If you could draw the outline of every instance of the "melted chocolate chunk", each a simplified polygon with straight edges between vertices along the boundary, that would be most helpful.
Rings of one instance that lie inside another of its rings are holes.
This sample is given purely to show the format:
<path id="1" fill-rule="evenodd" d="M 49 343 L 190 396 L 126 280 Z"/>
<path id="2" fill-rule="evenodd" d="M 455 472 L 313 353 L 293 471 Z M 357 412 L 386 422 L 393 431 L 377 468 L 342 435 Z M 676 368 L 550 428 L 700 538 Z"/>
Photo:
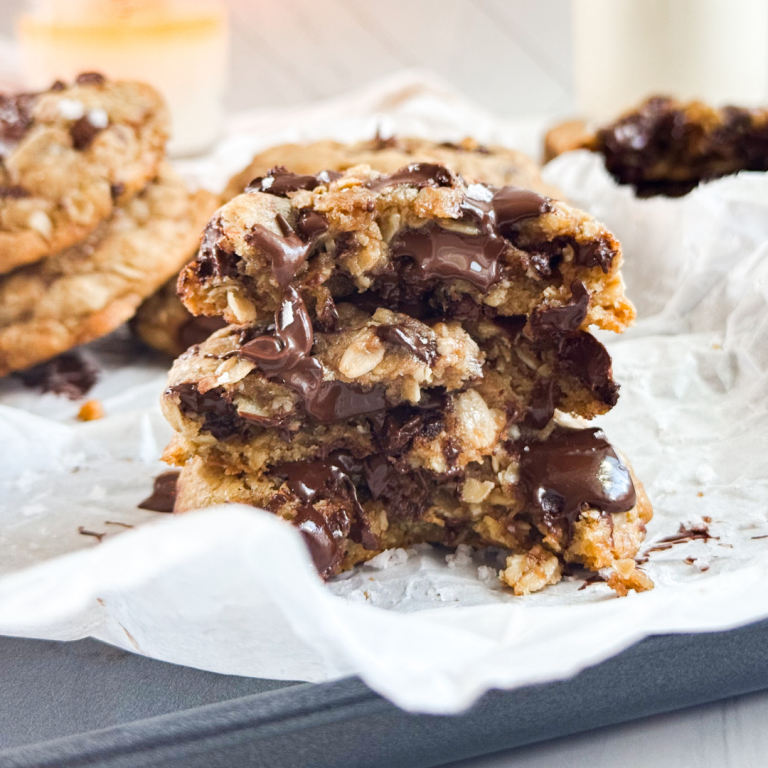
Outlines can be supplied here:
<path id="1" fill-rule="evenodd" d="M 568 334 L 578 330 L 586 318 L 589 304 L 589 296 L 585 284 L 580 281 L 574 281 L 571 286 L 572 297 L 566 305 L 558 307 L 551 307 L 543 309 L 536 308 L 531 315 L 530 324 L 535 336 Z"/>
<path id="2" fill-rule="evenodd" d="M 239 415 L 233 404 L 226 399 L 224 390 L 219 386 L 204 393 L 200 392 L 196 384 L 191 382 L 172 386 L 167 390 L 167 394 L 178 397 L 180 411 L 190 417 L 204 416 L 201 431 L 208 432 L 219 441 L 238 435 L 242 435 L 247 426 Z"/>
<path id="3" fill-rule="evenodd" d="M 158 512 L 168 513 L 173 512 L 177 489 L 177 484 L 180 473 L 179 471 L 168 471 L 159 475 L 154 481 L 153 490 L 150 496 L 138 504 L 138 508 Z"/>
<path id="4" fill-rule="evenodd" d="M 407 256 L 414 261 L 419 279 L 436 280 L 464 279 L 486 292 L 499 278 L 501 273 L 499 261 L 507 246 L 504 240 L 492 234 L 469 235 L 450 231 L 432 223 L 420 228 L 402 231 L 391 243 L 392 256 L 397 260 Z"/>
<path id="5" fill-rule="evenodd" d="M 419 333 L 417 329 L 400 324 L 393 325 L 382 325 L 376 327 L 376 335 L 382 340 L 394 346 L 401 346 L 417 358 L 431 367 L 434 363 L 437 355 L 437 346 L 435 340 L 426 335 Z"/>
<path id="6" fill-rule="evenodd" d="M 560 363 L 565 370 L 577 378 L 605 403 L 612 406 L 618 402 L 619 385 L 613 380 L 612 371 L 612 362 L 609 354 L 603 345 L 588 332 L 579 332 L 563 339 L 560 344 L 559 351 Z"/>
<path id="7" fill-rule="evenodd" d="M 101 85 L 106 82 L 106 78 L 103 74 L 96 72 L 85 72 L 78 75 L 75 81 L 76 85 Z"/>
<path id="8" fill-rule="evenodd" d="M 569 533 L 585 508 L 594 508 L 607 515 L 629 511 L 636 504 L 636 493 L 628 468 L 623 464 L 600 429 L 570 429 L 558 426 L 544 441 L 523 443 L 520 459 L 520 477 L 535 514 L 548 529 Z"/>
<path id="9" fill-rule="evenodd" d="M 0 157 L 5 154 L 17 143 L 22 139 L 32 124 L 32 109 L 38 94 L 24 93 L 15 95 L 7 94 L 0 94 Z"/>
<path id="10" fill-rule="evenodd" d="M 27 387 L 38 387 L 44 392 L 64 395 L 73 400 L 81 398 L 91 389 L 98 379 L 99 372 L 95 365 L 76 352 L 68 352 L 25 371 L 17 373 Z"/>
<path id="11" fill-rule="evenodd" d="M 194 345 L 199 344 L 206 340 L 213 333 L 227 325 L 222 317 L 191 316 L 179 327 L 177 334 L 177 339 L 179 347 L 186 349 Z"/>
<path id="12" fill-rule="evenodd" d="M 332 333 L 336 331 L 338 326 L 339 317 L 336 305 L 330 293 L 327 293 L 322 302 L 316 304 L 315 315 L 316 316 L 315 325 L 316 329 L 323 333 Z"/>
<path id="13" fill-rule="evenodd" d="M 75 149 L 79 150 L 83 150 L 88 148 L 96 136 L 103 128 L 95 126 L 86 115 L 82 117 L 73 123 L 70 128 L 70 135 Z"/>
<path id="14" fill-rule="evenodd" d="M 283 197 L 289 193 L 301 190 L 312 190 L 321 185 L 326 185 L 342 175 L 334 171 L 323 171 L 316 175 L 303 175 L 292 173 L 282 166 L 275 166 L 265 176 L 256 178 L 249 183 L 245 190 L 247 192 L 262 192 Z"/>
<path id="15" fill-rule="evenodd" d="M 277 214 L 276 220 L 284 236 L 279 236 L 257 223 L 245 238 L 249 245 L 259 249 L 270 258 L 273 274 L 280 288 L 286 288 L 291 281 L 302 264 L 306 261 L 312 246 L 301 239 L 292 229 L 282 214 Z"/>
<path id="16" fill-rule="evenodd" d="M 574 260 L 577 265 L 591 268 L 599 266 L 606 275 L 611 269 L 615 255 L 616 255 L 609 241 L 603 237 L 595 242 L 584 244 L 574 243 Z"/>
<path id="17" fill-rule="evenodd" d="M 505 235 L 519 222 L 527 218 L 535 217 L 551 211 L 551 202 L 546 198 L 532 191 L 512 186 L 505 186 L 494 193 L 491 203 L 496 227 L 501 234 Z"/>
<path id="18" fill-rule="evenodd" d="M 392 174 L 367 182 L 365 186 L 373 191 L 378 192 L 386 188 L 400 184 L 407 184 L 418 188 L 431 187 L 449 187 L 453 185 L 453 174 L 444 166 L 437 164 L 423 163 L 412 163 Z"/>
<path id="19" fill-rule="evenodd" d="M 343 556 L 341 544 L 344 538 L 337 535 L 343 530 L 340 526 L 331 526 L 326 518 L 312 506 L 306 505 L 299 509 L 293 523 L 298 529 L 304 539 L 319 575 L 325 579 L 329 578 L 337 568 Z"/>
<path id="20" fill-rule="evenodd" d="M 29 193 L 21 186 L 16 185 L 14 186 L 0 186 L 0 198 L 9 199 L 21 199 L 29 196 Z"/>
<path id="21" fill-rule="evenodd" d="M 551 379 L 539 379 L 535 384 L 531 396 L 531 400 L 525 420 L 526 424 L 538 430 L 544 429 L 553 417 L 555 409 L 554 386 L 554 381 Z"/>
<path id="22" fill-rule="evenodd" d="M 234 278 L 238 273 L 238 263 L 241 259 L 237 254 L 224 250 L 220 245 L 224 236 L 220 219 L 214 218 L 205 228 L 197 260 L 197 274 L 202 283 L 212 279 Z"/>
<path id="23" fill-rule="evenodd" d="M 368 389 L 338 381 L 324 381 L 322 364 L 310 355 L 313 342 L 313 331 L 311 321 L 302 298 L 293 286 L 289 286 L 275 316 L 275 335 L 259 337 L 243 345 L 239 352 L 240 357 L 255 363 L 265 375 L 278 381 L 297 392 L 301 396 L 306 413 L 323 423 L 330 423 L 384 410 L 386 405 L 383 387 L 378 385 Z"/>
<path id="24" fill-rule="evenodd" d="M 321 235 L 327 231 L 329 227 L 326 217 L 321 213 L 312 209 L 304 208 L 299 211 L 296 226 L 296 231 L 304 241 L 308 241 Z"/>

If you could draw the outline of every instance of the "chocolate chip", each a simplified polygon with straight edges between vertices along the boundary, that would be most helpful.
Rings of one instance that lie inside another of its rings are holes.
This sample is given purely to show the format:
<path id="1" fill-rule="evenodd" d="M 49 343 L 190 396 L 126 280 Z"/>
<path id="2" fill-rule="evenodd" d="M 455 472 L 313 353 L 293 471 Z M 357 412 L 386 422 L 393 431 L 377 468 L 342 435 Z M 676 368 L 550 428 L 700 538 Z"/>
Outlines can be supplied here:
<path id="1" fill-rule="evenodd" d="M 80 86 L 85 85 L 102 85 L 106 82 L 106 78 L 103 74 L 96 72 L 86 72 L 79 74 L 76 78 L 75 83 Z"/>
<path id="2" fill-rule="evenodd" d="M 177 489 L 177 483 L 181 472 L 172 470 L 163 473 L 155 478 L 151 495 L 138 504 L 138 508 L 158 512 L 168 513 L 173 512 Z"/>
<path id="3" fill-rule="evenodd" d="M 87 116 L 83 116 L 70 126 L 70 135 L 72 139 L 73 145 L 77 150 L 84 150 L 90 145 L 97 134 L 101 132 L 102 128 L 94 126 Z"/>
<path id="4" fill-rule="evenodd" d="M 72 400 L 80 399 L 91 389 L 98 379 L 99 373 L 98 368 L 78 352 L 68 352 L 39 365 L 16 374 L 21 378 L 25 386 L 40 388 L 44 393 L 49 392 L 56 394 L 64 395 Z"/>

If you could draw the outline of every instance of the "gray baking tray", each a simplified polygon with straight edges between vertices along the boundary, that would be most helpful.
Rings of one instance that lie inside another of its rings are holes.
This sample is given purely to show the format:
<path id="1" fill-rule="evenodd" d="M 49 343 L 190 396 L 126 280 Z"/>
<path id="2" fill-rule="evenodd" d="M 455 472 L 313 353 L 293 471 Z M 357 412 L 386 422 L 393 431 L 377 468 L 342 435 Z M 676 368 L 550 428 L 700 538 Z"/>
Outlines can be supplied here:
<path id="1" fill-rule="evenodd" d="M 325 684 L 293 683 L 225 676 L 153 661 L 91 640 L 61 643 L 0 637 L 0 767 L 4 768 L 42 768 L 170 766 L 181 768 L 288 768 L 361 767 L 424 768 L 768 688 L 768 620 L 727 632 L 657 636 L 646 639 L 617 656 L 564 681 L 509 691 L 491 691 L 466 713 L 454 717 L 406 714 L 353 678 Z"/>

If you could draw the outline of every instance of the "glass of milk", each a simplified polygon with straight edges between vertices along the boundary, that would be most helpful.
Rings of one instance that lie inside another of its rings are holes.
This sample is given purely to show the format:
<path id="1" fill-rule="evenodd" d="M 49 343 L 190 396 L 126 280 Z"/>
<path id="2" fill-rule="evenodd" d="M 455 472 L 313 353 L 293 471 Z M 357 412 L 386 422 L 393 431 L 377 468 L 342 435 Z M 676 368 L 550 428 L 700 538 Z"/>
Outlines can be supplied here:
<path id="1" fill-rule="evenodd" d="M 25 14 L 19 18 L 17 30 L 25 78 L 30 89 L 45 89 L 58 79 L 69 82 L 80 72 L 97 71 L 113 79 L 130 79 L 150 83 L 162 93 L 169 105 L 172 121 L 172 137 L 168 151 L 175 156 L 197 154 L 210 147 L 220 132 L 226 74 L 228 38 L 226 14 L 222 4 L 214 0 L 34 0 Z"/>
<path id="2" fill-rule="evenodd" d="M 574 39 L 574 70 L 579 108 L 586 119 L 602 123 L 651 95 L 669 95 L 685 100 L 699 99 L 716 106 L 731 104 L 743 106 L 764 105 L 768 100 L 768 0 L 573 0 Z"/>

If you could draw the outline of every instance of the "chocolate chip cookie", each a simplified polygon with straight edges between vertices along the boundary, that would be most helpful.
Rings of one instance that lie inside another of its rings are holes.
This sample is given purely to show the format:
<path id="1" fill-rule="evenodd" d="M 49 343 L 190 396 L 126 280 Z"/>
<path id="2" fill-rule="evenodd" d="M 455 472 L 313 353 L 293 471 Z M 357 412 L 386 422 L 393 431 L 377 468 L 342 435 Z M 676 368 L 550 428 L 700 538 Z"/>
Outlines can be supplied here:
<path id="1" fill-rule="evenodd" d="M 273 147 L 255 156 L 249 166 L 232 178 L 224 191 L 223 201 L 227 201 L 242 193 L 254 178 L 266 175 L 274 166 L 283 166 L 298 174 L 315 174 L 322 170 L 343 171 L 358 165 L 367 165 L 381 173 L 390 174 L 407 165 L 418 162 L 444 165 L 471 182 L 478 181 L 500 187 L 510 185 L 526 188 L 550 197 L 559 197 L 558 191 L 542 180 L 537 164 L 521 152 L 498 146 L 486 147 L 469 138 L 457 143 L 439 143 L 418 138 L 396 137 L 385 139 L 377 137 L 371 140 L 347 144 L 327 140 L 306 144 L 286 144 Z"/>
<path id="2" fill-rule="evenodd" d="M 87 73 L 79 76 L 73 85 L 57 83 L 45 93 L 0 94 L 0 274 L 56 253 L 82 240 L 110 216 L 115 207 L 126 203 L 154 177 L 163 158 L 169 125 L 168 113 L 162 99 L 150 86 L 132 82 L 112 82 L 95 73 Z"/>
<path id="3" fill-rule="evenodd" d="M 206 192 L 189 193 L 185 184 L 168 166 L 162 165 L 158 176 L 139 194 L 116 208 L 112 216 L 100 224 L 85 240 L 35 264 L 20 268 L 0 279 L 0 375 L 24 368 L 109 333 L 132 316 L 143 299 L 150 295 L 182 266 L 199 243 L 200 233 L 216 204 L 214 196 Z"/>
<path id="4" fill-rule="evenodd" d="M 718 109 L 696 101 L 686 103 L 667 97 L 654 97 L 593 133 L 573 122 L 552 128 L 545 141 L 546 153 L 550 158 L 570 149 L 585 148 L 602 154 L 608 171 L 621 184 L 633 185 L 639 196 L 663 195 L 673 197 L 686 194 L 701 182 L 746 170 L 755 171 L 768 171 L 768 109 L 749 109 L 730 106 Z"/>
<path id="5" fill-rule="evenodd" d="M 305 537 L 319 573 L 326 578 L 389 547 L 419 542 L 502 546 L 511 552 L 500 578 L 520 595 L 559 581 L 566 561 L 613 571 L 613 585 L 618 592 L 651 588 L 651 582 L 631 563 L 652 511 L 639 483 L 600 430 L 565 425 L 563 413 L 590 418 L 616 405 L 618 393 L 608 352 L 588 331 L 592 324 L 620 331 L 634 318 L 618 272 L 622 253 L 613 235 L 584 214 L 531 190 L 468 182 L 441 164 L 420 162 L 383 175 L 361 165 L 344 172 L 297 174 L 278 167 L 251 181 L 246 192 L 219 209 L 206 230 L 198 257 L 180 274 L 180 293 L 187 308 L 234 323 L 187 350 L 173 366 L 161 408 L 176 433 L 164 456 L 182 468 L 175 511 L 234 501 L 262 507 L 295 524 Z"/>

